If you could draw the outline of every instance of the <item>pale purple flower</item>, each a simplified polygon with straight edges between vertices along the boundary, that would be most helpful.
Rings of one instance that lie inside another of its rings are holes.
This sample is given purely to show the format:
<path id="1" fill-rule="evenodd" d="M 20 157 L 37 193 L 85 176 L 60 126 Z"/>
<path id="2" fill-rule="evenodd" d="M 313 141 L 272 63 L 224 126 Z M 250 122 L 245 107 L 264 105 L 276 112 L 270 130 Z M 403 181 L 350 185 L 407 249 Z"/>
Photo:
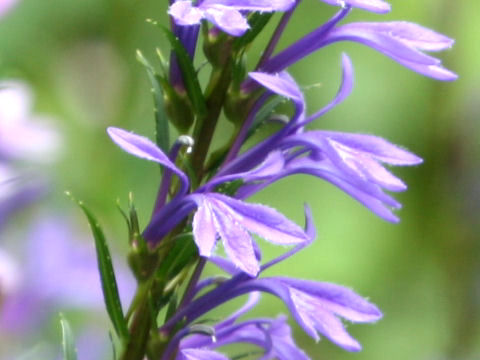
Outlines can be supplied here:
<path id="1" fill-rule="evenodd" d="M 295 320 L 303 329 L 309 335 L 316 340 L 320 340 L 321 334 L 339 346 L 350 351 L 358 351 L 362 348 L 359 343 L 348 334 L 340 318 L 356 323 L 370 323 L 381 319 L 382 314 L 378 308 L 348 288 L 330 283 L 296 279 L 284 277 L 250 278 L 238 273 L 214 290 L 195 300 L 172 319 L 164 326 L 168 328 L 178 319 L 187 319 L 187 324 L 199 318 L 212 309 L 228 301 L 241 295 L 258 291 L 270 293 L 283 301 Z M 279 342 L 284 346 L 291 342 L 285 339 Z"/>
<path id="2" fill-rule="evenodd" d="M 0 162 L 2 159 L 25 160 L 31 162 L 51 162 L 56 159 L 61 142 L 60 136 L 52 125 L 50 120 L 36 115 L 32 114 L 32 96 L 30 90 L 25 84 L 15 81 L 4 81 L 0 83 Z"/>
<path id="3" fill-rule="evenodd" d="M 351 351 L 358 351 L 362 348 L 359 343 L 348 334 L 339 317 L 357 323 L 375 322 L 381 318 L 382 314 L 376 306 L 370 303 L 351 290 L 335 284 L 281 277 L 257 279 L 239 286 L 237 291 L 241 291 L 244 286 L 269 292 L 279 297 L 286 305 L 299 325 L 312 337 L 316 340 L 320 340 L 319 334 L 324 336 L 344 349 Z"/>
<path id="4" fill-rule="evenodd" d="M 457 75 L 443 67 L 440 60 L 431 56 L 424 54 L 423 51 L 429 51 L 434 52 L 448 49 L 453 45 L 454 40 L 417 24 L 402 21 L 382 22 L 362 22 L 336 26 L 349 12 L 349 8 L 342 10 L 328 22 L 296 42 L 267 61 L 262 65 L 261 70 L 268 73 L 274 73 L 284 70 L 289 66 L 310 54 L 326 46 L 339 41 L 353 41 L 371 47 L 411 70 L 438 80 L 451 81 L 456 79 Z"/>
<path id="5" fill-rule="evenodd" d="M 252 309 L 258 302 L 260 295 L 256 292 L 252 292 L 249 297 L 248 301 L 241 308 L 221 322 L 212 327 L 214 337 L 198 334 L 189 335 L 182 339 L 179 346 L 180 350 L 176 360 L 191 359 L 202 359 L 203 354 L 209 354 L 216 356 L 220 359 L 229 359 L 222 354 L 214 350 L 225 346 L 233 344 L 251 344 L 263 350 L 264 354 L 258 359 L 263 360 L 277 359 L 280 360 L 309 360 L 309 358 L 295 343 L 292 337 L 290 326 L 288 324 L 285 316 L 280 316 L 276 318 L 257 318 L 240 321 L 238 319 Z"/>
<path id="6" fill-rule="evenodd" d="M 189 214 L 193 210 L 197 208 L 193 221 L 193 227 L 194 239 L 199 249 L 200 255 L 207 257 L 212 255 L 218 237 L 222 239 L 224 247 L 229 257 L 238 268 L 252 276 L 258 274 L 259 266 L 255 254 L 253 240 L 249 232 L 255 233 L 273 243 L 283 245 L 296 245 L 307 241 L 308 237 L 300 227 L 289 220 L 275 210 L 263 205 L 247 203 L 224 195 L 213 193 L 193 193 L 182 198 L 181 194 L 185 195 L 188 187 L 188 178 L 161 150 L 147 138 L 133 134 L 121 129 L 110 127 L 107 131 L 114 142 L 127 152 L 138 157 L 157 162 L 171 170 L 180 178 L 183 184 L 182 189 L 177 196 L 177 200 L 173 201 L 155 215 L 144 233 L 145 238 L 153 242 L 157 241 Z M 175 216 L 170 215 L 175 212 Z"/>
<path id="7" fill-rule="evenodd" d="M 263 183 L 246 184 L 236 195 L 243 198 L 284 177 L 294 174 L 303 173 L 322 178 L 332 183 L 356 199 L 379 216 L 389 221 L 398 221 L 397 217 L 392 213 L 391 208 L 400 208 L 400 204 L 381 190 L 384 189 L 395 192 L 405 190 L 407 185 L 388 171 L 382 164 L 401 166 L 420 164 L 422 160 L 415 155 L 378 137 L 370 135 L 320 131 L 304 131 L 303 126 L 325 113 L 345 99 L 353 88 L 353 69 L 347 56 L 343 56 L 343 80 L 336 97 L 330 104 L 308 117 L 304 115 L 305 104 L 299 88 L 292 79 L 283 75 L 253 73 L 249 76 L 271 92 L 292 99 L 297 109 L 296 114 L 277 136 L 277 141 L 273 142 L 269 139 L 238 158 L 223 170 L 217 181 L 234 176 L 225 174 L 254 165 L 250 160 L 261 158 L 261 154 L 267 153 L 270 163 L 268 168 L 275 169 L 267 177 L 264 171 Z M 241 177 L 248 182 L 250 172 L 244 172 Z M 253 169 L 251 180 L 255 180 L 255 169 Z M 283 170 L 277 170 L 281 166 Z"/>
<path id="8" fill-rule="evenodd" d="M 1 17 L 7 14 L 11 9 L 18 1 L 19 0 L 0 0 L 0 17 Z"/>
<path id="9" fill-rule="evenodd" d="M 217 236 L 221 238 L 228 256 L 237 267 L 249 275 L 255 276 L 260 269 L 255 254 L 252 237 L 248 232 L 254 232 L 270 242 L 281 245 L 296 245 L 308 241 L 307 236 L 301 228 L 273 209 L 263 205 L 246 203 L 224 195 L 211 193 L 203 195 L 192 195 L 198 207 L 193 220 L 193 228 L 194 238 L 201 256 L 211 257 L 216 243 Z"/>
<path id="10" fill-rule="evenodd" d="M 169 14 L 174 18 L 176 25 L 185 26 L 197 25 L 204 19 L 208 20 L 223 31 L 233 36 L 239 36 L 249 29 L 249 25 L 242 11 L 257 11 L 264 12 L 285 11 L 291 8 L 295 4 L 295 0 L 209 0 L 199 1 L 199 4 L 193 5 L 192 0 L 179 0 L 172 4 L 169 9 Z"/>

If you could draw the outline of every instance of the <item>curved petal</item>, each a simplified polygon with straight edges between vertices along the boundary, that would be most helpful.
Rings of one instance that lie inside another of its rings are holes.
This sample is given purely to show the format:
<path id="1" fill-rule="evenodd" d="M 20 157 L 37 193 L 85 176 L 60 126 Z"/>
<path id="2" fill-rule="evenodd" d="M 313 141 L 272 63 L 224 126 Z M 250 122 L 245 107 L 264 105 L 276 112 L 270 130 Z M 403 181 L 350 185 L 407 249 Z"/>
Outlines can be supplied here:
<path id="1" fill-rule="evenodd" d="M 228 256 L 238 268 L 251 276 L 256 276 L 260 269 L 255 253 L 253 245 L 253 240 L 249 233 L 237 222 L 225 212 L 225 208 L 218 203 L 212 204 L 212 208 L 215 218 L 215 224 L 218 232 L 221 238 L 226 252 Z"/>
<path id="2" fill-rule="evenodd" d="M 303 126 L 316 119 L 322 116 L 339 104 L 345 100 L 350 94 L 353 89 L 354 83 L 354 77 L 353 66 L 351 61 L 347 54 L 343 53 L 342 56 L 342 79 L 341 84 L 334 99 L 327 105 L 315 113 L 310 116 L 303 122 L 298 124 L 298 126 Z"/>
<path id="3" fill-rule="evenodd" d="M 233 219 L 247 229 L 274 243 L 286 245 L 299 244 L 309 240 L 303 229 L 275 210 L 266 206 L 257 204 L 251 204 L 219 194 L 211 194 L 212 197 L 218 200 L 217 204 L 224 203 L 222 207 L 225 212 L 228 212 Z"/>
<path id="4" fill-rule="evenodd" d="M 182 182 L 184 187 L 188 187 L 189 181 L 185 173 L 176 166 L 160 148 L 159 148 L 147 138 L 116 127 L 108 127 L 107 132 L 111 139 L 121 148 L 125 151 L 137 157 L 156 162 L 168 168 L 178 176 Z"/>

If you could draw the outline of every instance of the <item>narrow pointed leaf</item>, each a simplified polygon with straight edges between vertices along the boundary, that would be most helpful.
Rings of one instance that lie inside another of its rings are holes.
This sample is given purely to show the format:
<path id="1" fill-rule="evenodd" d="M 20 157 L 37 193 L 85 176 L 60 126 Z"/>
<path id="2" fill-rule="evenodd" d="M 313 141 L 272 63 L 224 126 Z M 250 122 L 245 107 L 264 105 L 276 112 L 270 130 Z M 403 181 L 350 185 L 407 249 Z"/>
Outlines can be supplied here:
<path id="1" fill-rule="evenodd" d="M 121 339 L 127 339 L 129 335 L 127 324 L 125 319 L 123 313 L 113 266 L 110 253 L 105 236 L 99 224 L 94 216 L 81 201 L 77 201 L 78 204 L 83 211 L 88 221 L 94 237 L 97 257 L 97 260 L 105 303 L 107 311 L 116 333 Z"/>
<path id="2" fill-rule="evenodd" d="M 77 360 L 77 354 L 74 339 L 73 333 L 69 323 L 63 315 L 64 314 L 60 314 L 60 322 L 62 333 L 62 340 L 63 356 L 64 360 Z"/>
<path id="3" fill-rule="evenodd" d="M 169 130 L 169 124 L 164 105 L 163 96 L 163 90 L 161 86 L 161 76 L 156 73 L 154 69 L 140 51 L 137 50 L 137 60 L 145 67 L 149 80 L 151 84 L 154 103 L 155 124 L 156 136 L 156 143 L 164 152 L 168 152 L 170 147 Z"/>

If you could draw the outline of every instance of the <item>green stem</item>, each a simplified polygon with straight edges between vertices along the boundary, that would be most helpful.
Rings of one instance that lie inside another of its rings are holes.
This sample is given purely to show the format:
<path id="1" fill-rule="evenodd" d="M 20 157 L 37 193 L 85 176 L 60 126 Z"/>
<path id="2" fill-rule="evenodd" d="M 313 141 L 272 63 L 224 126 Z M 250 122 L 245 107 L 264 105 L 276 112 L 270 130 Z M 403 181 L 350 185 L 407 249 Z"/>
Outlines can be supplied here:
<path id="1" fill-rule="evenodd" d="M 198 119 L 194 132 L 195 145 L 192 157 L 192 165 L 196 174 L 198 179 L 201 179 L 203 175 L 203 167 L 218 120 L 226 97 L 227 91 L 231 81 L 232 75 L 232 62 L 230 59 L 224 67 L 215 69 L 212 74 L 209 86 L 207 90 L 207 114 L 202 118 Z"/>

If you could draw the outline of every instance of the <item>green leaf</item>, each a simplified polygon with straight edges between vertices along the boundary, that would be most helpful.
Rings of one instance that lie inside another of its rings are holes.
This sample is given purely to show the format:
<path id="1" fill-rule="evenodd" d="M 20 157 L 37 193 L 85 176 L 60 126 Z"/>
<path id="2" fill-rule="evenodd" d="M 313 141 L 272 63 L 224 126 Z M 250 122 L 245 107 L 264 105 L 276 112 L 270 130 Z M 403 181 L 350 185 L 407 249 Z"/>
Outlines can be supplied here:
<path id="1" fill-rule="evenodd" d="M 145 67 L 149 80 L 151 84 L 154 102 L 155 126 L 156 138 L 156 142 L 160 149 L 167 153 L 168 153 L 170 147 L 169 132 L 169 124 L 167 115 L 166 115 L 163 97 L 163 91 L 161 85 L 162 77 L 155 72 L 155 70 L 143 55 L 140 50 L 137 50 L 137 60 Z"/>
<path id="2" fill-rule="evenodd" d="M 254 13 L 250 18 L 249 22 L 250 28 L 244 35 L 236 39 L 234 43 L 234 49 L 239 50 L 251 43 L 263 29 L 267 24 L 272 17 L 273 13 Z"/>
<path id="3" fill-rule="evenodd" d="M 74 339 L 73 333 L 69 323 L 63 315 L 64 314 L 60 314 L 60 323 L 62 331 L 62 344 L 63 350 L 64 360 L 77 360 L 77 356 Z"/>
<path id="4" fill-rule="evenodd" d="M 113 266 L 109 249 L 103 232 L 99 224 L 93 214 L 86 207 L 83 202 L 76 200 L 72 197 L 83 211 L 87 218 L 94 237 L 97 257 L 97 263 L 99 269 L 104 299 L 108 314 L 110 318 L 116 333 L 123 340 L 127 339 L 129 335 L 127 324 L 125 319 L 123 313 Z M 70 196 L 72 196 L 68 193 L 66 194 Z"/>
<path id="5" fill-rule="evenodd" d="M 247 134 L 246 139 L 250 138 L 263 123 L 273 112 L 276 108 L 276 107 L 286 101 L 283 97 L 275 96 L 266 103 L 258 112 Z"/>
<path id="6" fill-rule="evenodd" d="M 193 62 L 188 53 L 179 39 L 166 27 L 156 22 L 151 22 L 163 31 L 174 51 L 183 76 L 183 79 L 188 96 L 197 115 L 201 117 L 205 115 L 207 110 L 206 102 L 197 76 L 197 73 L 194 67 Z"/>

